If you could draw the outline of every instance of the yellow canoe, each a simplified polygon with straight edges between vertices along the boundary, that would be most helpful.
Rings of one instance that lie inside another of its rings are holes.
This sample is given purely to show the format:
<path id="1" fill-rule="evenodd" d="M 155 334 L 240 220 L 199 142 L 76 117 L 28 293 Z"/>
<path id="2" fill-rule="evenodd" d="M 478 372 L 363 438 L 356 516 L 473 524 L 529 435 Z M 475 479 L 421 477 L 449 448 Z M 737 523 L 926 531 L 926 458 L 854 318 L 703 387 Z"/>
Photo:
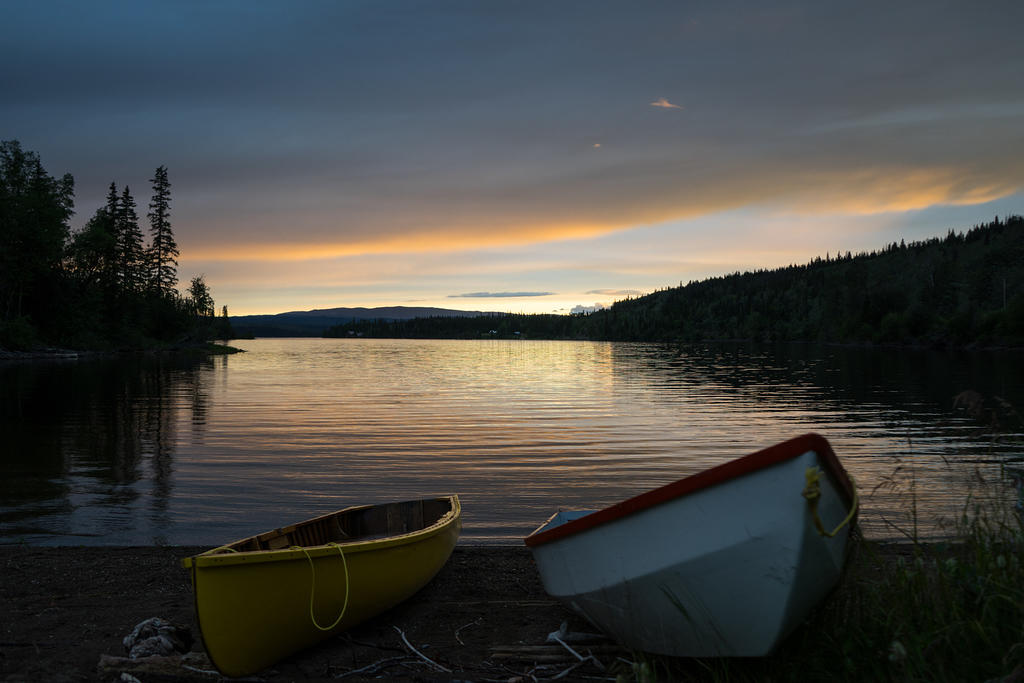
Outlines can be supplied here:
<path id="1" fill-rule="evenodd" d="M 457 495 L 438 498 L 349 508 L 238 541 L 183 560 L 183 566 L 191 571 L 198 622 L 209 658 L 224 675 L 241 676 L 256 672 L 295 652 L 349 628 L 392 607 L 413 595 L 433 578 L 450 557 L 461 528 L 461 508 Z"/>

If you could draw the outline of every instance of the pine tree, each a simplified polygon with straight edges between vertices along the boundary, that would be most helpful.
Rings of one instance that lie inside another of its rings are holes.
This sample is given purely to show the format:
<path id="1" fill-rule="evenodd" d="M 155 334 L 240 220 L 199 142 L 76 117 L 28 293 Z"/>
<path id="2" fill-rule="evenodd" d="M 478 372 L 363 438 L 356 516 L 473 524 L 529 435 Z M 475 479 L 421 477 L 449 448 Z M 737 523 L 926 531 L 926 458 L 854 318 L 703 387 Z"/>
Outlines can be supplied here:
<path id="1" fill-rule="evenodd" d="M 213 318 L 215 309 L 214 302 L 208 286 L 205 282 L 204 276 L 200 275 L 192 278 L 189 289 L 189 302 L 195 316 L 202 318 Z"/>
<path id="2" fill-rule="evenodd" d="M 120 203 L 115 181 L 112 181 L 109 187 L 104 208 L 109 216 L 115 219 L 119 212 Z"/>
<path id="3" fill-rule="evenodd" d="M 117 256 L 118 278 L 120 290 L 123 295 L 140 291 L 145 269 L 145 255 L 141 231 L 139 227 L 135 201 L 131 195 L 129 188 L 125 186 L 120 199 L 117 213 L 115 239 Z"/>
<path id="4" fill-rule="evenodd" d="M 149 251 L 149 281 L 152 288 L 160 294 L 165 296 L 174 292 L 177 281 L 177 259 L 179 252 L 171 229 L 169 204 L 170 200 L 170 184 L 165 166 L 159 166 L 152 179 L 153 195 L 149 205 L 150 210 L 147 215 L 150 222 L 151 240 Z"/>
<path id="5" fill-rule="evenodd" d="M 34 152 L 23 150 L 18 141 L 0 141 L 0 322 L 46 310 L 52 303 L 43 292 L 60 273 L 64 244 L 69 234 L 68 220 L 73 213 L 73 178 L 68 174 L 59 180 L 49 175 L 42 166 L 39 156 Z"/>
<path id="6" fill-rule="evenodd" d="M 92 218 L 88 220 L 81 230 L 73 234 L 68 245 L 68 254 L 69 266 L 73 275 L 81 286 L 96 286 L 109 291 L 116 291 L 116 276 L 117 268 L 114 219 L 110 216 L 107 206 L 98 209 Z"/>
<path id="7" fill-rule="evenodd" d="M 120 241 L 118 237 L 120 216 L 120 200 L 116 184 L 113 180 L 109 186 L 105 205 L 97 213 L 97 220 L 102 221 L 110 236 L 109 250 L 103 267 L 102 280 L 109 294 L 118 291 L 120 287 L 120 253 L 119 249 Z"/>

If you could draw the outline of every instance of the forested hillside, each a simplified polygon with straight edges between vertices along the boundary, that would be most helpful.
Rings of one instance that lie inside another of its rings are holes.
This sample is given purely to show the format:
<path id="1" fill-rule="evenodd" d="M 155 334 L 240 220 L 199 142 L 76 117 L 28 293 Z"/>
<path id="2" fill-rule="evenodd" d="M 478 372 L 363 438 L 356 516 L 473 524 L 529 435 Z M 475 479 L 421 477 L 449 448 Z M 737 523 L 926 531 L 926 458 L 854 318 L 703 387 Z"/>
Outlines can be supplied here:
<path id="1" fill-rule="evenodd" d="M 184 296 L 176 290 L 178 249 L 171 229 L 170 184 L 166 167 L 158 167 L 151 180 L 153 193 L 147 214 L 150 237 L 147 245 L 139 222 L 138 207 L 130 189 L 111 182 L 106 201 L 79 231 L 72 231 L 68 223 L 74 212 L 74 180 L 69 173 L 58 179 L 46 172 L 37 154 L 23 149 L 17 141 L 0 141 L 0 350 L 28 350 L 53 345 L 76 349 L 134 349 L 198 341 L 225 335 L 226 315 L 216 319 L 211 293 L 202 277 L 193 278 Z"/>
<path id="2" fill-rule="evenodd" d="M 961 232 L 950 230 L 945 237 L 910 243 L 893 243 L 876 252 L 820 258 L 803 265 L 717 277 L 615 303 L 612 307 L 585 316 L 509 315 L 464 319 L 436 318 L 394 322 L 361 322 L 328 329 L 327 336 L 441 337 L 448 338 L 515 337 L 647 341 L 751 340 L 944 345 L 1024 345 L 1024 218 L 1013 216 Z"/>

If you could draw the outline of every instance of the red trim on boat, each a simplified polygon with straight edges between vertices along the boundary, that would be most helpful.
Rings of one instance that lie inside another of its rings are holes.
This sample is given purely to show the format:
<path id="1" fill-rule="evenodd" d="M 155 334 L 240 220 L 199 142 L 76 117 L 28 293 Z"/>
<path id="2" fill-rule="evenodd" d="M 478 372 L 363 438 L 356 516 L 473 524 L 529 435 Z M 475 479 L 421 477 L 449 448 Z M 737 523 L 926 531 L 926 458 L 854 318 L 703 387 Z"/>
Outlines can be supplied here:
<path id="1" fill-rule="evenodd" d="M 831 474 L 845 496 L 848 506 L 853 500 L 853 484 L 825 437 L 815 433 L 809 433 L 728 462 L 634 497 L 539 533 L 535 533 L 525 538 L 526 545 L 532 547 L 549 543 L 613 521 L 700 490 L 708 488 L 799 456 L 810 451 L 817 453 L 825 469 Z"/>

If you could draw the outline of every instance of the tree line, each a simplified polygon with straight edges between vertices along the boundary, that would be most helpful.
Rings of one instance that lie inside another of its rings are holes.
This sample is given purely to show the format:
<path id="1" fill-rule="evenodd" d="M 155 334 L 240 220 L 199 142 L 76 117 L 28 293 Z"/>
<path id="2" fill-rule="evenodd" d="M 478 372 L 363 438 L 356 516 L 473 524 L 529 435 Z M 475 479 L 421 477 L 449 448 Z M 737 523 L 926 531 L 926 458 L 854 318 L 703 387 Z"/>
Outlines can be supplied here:
<path id="1" fill-rule="evenodd" d="M 72 231 L 69 221 L 74 214 L 74 178 L 68 173 L 58 179 L 46 172 L 37 153 L 23 149 L 18 141 L 0 141 L 0 348 L 20 350 L 49 345 L 78 349 L 135 349 L 191 343 L 229 335 L 226 310 L 216 319 L 212 295 L 202 275 L 192 279 L 184 295 L 178 291 L 177 260 L 180 254 L 171 226 L 171 187 L 166 166 L 159 166 L 151 179 L 152 195 L 148 208 L 149 240 L 146 244 L 140 222 L 138 204 L 127 185 L 120 189 L 111 181 L 105 202 L 79 231 Z"/>
<path id="2" fill-rule="evenodd" d="M 467 318 L 426 318 L 403 321 L 355 321 L 325 330 L 325 336 L 413 337 L 418 338 L 523 338 L 676 342 L 724 340 L 891 344 L 937 346 L 1024 346 L 1024 217 L 1010 216 L 960 232 L 951 229 L 945 236 L 914 242 L 891 243 L 878 251 L 829 255 L 801 265 L 739 273 L 692 282 L 621 302 L 587 315 L 492 315 Z"/>

